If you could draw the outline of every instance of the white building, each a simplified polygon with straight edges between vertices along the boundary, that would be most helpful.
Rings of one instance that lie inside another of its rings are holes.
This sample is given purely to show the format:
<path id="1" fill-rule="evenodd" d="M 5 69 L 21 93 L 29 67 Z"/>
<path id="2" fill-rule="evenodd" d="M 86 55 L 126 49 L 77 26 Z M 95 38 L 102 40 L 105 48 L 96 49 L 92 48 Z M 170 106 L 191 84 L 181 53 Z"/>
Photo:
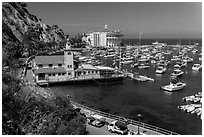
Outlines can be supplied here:
<path id="1" fill-rule="evenodd" d="M 74 59 L 74 54 L 71 50 L 69 41 L 68 43 L 67 41 L 66 48 L 63 55 L 42 56 L 36 56 L 34 60 L 33 61 L 33 74 L 35 82 L 40 85 L 43 85 L 51 83 L 55 83 L 73 81 L 85 81 L 89 80 L 93 82 L 93 81 L 100 80 L 105 80 L 105 81 L 109 80 L 114 81 L 112 80 L 120 81 L 123 79 L 123 75 L 117 74 L 115 72 L 113 68 L 101 66 L 93 66 L 89 64 L 84 64 L 80 63 Z"/>
<path id="2" fill-rule="evenodd" d="M 119 46 L 122 40 L 123 34 L 120 33 L 120 31 L 112 31 L 108 30 L 107 25 L 105 25 L 105 29 L 101 31 L 94 31 L 87 34 L 87 43 L 88 43 L 92 46 L 97 46 L 95 47 L 104 46 L 110 47 Z"/>

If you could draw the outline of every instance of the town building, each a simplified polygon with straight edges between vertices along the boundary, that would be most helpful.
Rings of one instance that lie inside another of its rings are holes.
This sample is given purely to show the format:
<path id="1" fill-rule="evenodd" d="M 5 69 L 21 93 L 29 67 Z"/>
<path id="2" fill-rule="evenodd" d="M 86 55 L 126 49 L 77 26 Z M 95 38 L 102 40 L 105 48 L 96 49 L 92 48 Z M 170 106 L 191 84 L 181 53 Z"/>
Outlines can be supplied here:
<path id="1" fill-rule="evenodd" d="M 114 69 L 109 67 L 101 66 L 93 66 L 89 64 L 83 64 L 78 61 L 77 62 L 74 58 L 74 52 L 72 52 L 70 47 L 70 43 L 66 43 L 66 48 L 63 55 L 45 56 L 36 56 L 34 60 L 33 61 L 33 68 L 32 66 L 33 72 L 33 77 L 35 82 L 39 85 L 46 85 L 54 83 L 71 82 L 82 81 L 80 82 L 87 81 L 98 82 L 98 83 L 106 81 L 107 82 L 122 81 L 123 77 L 123 75 L 116 73 Z"/>
<path id="2" fill-rule="evenodd" d="M 92 46 L 97 47 L 101 47 L 101 46 L 105 47 L 109 47 L 120 46 L 120 44 L 122 41 L 123 34 L 121 34 L 119 30 L 113 31 L 109 30 L 107 26 L 106 24 L 104 30 L 100 31 L 93 31 L 87 34 L 86 35 L 86 42 L 90 44 Z"/>

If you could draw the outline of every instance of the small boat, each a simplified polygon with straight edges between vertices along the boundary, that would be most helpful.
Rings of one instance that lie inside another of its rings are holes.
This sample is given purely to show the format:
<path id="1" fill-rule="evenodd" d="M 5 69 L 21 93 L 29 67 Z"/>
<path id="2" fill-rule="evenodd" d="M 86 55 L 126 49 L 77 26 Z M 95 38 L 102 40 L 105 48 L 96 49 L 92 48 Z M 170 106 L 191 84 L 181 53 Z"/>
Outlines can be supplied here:
<path id="1" fill-rule="evenodd" d="M 160 88 L 171 92 L 174 91 L 183 89 L 186 85 L 186 83 L 182 82 L 178 82 L 177 79 L 173 79 L 170 83 L 169 85 L 163 86 Z"/>
<path id="2" fill-rule="evenodd" d="M 165 72 L 166 72 L 167 68 L 166 70 L 166 67 L 160 66 L 159 65 L 156 71 L 156 73 L 161 74 Z"/>
<path id="3" fill-rule="evenodd" d="M 177 65 L 174 65 L 174 70 L 177 70 L 181 68 L 179 64 L 175 64 Z"/>
<path id="4" fill-rule="evenodd" d="M 183 61 L 188 62 L 186 63 L 190 63 L 193 62 L 193 58 L 187 57 L 183 57 Z"/>
<path id="5" fill-rule="evenodd" d="M 129 60 L 125 60 L 127 61 L 121 61 L 121 64 L 125 65 L 133 63 L 135 61 Z"/>
<path id="6" fill-rule="evenodd" d="M 142 82 L 150 81 L 154 81 L 154 79 L 146 76 L 141 75 L 138 73 L 134 73 L 134 77 L 133 75 L 132 79 L 135 80 Z"/>
<path id="7" fill-rule="evenodd" d="M 192 100 L 196 97 L 193 95 L 189 96 L 187 96 L 182 99 L 185 101 L 194 101 Z"/>
<path id="8" fill-rule="evenodd" d="M 195 54 L 198 50 L 197 49 L 193 49 L 192 52 L 193 53 Z"/>
<path id="9" fill-rule="evenodd" d="M 137 67 L 138 65 L 138 63 L 133 63 L 135 64 L 131 64 L 131 67 Z"/>
<path id="10" fill-rule="evenodd" d="M 176 61 L 180 60 L 180 57 L 178 56 L 172 56 L 174 57 L 170 60 L 172 61 Z"/>
<path id="11" fill-rule="evenodd" d="M 190 113 L 192 114 L 196 113 L 196 114 L 200 111 L 202 111 L 202 108 L 200 107 L 195 109 Z"/>
<path id="12" fill-rule="evenodd" d="M 157 63 L 156 60 L 151 60 L 152 65 L 153 64 L 156 64 Z"/>
<path id="13" fill-rule="evenodd" d="M 195 64 L 192 66 L 192 70 L 196 70 L 197 71 L 201 70 L 202 66 L 199 64 Z"/>
<path id="14" fill-rule="evenodd" d="M 179 69 L 174 69 L 174 70 L 171 75 L 171 77 L 176 77 L 181 76 L 184 72 Z"/>
<path id="15" fill-rule="evenodd" d="M 176 63 L 182 68 L 183 67 L 187 67 L 187 62 L 183 61 L 179 62 Z"/>
<path id="16" fill-rule="evenodd" d="M 140 69 L 146 69 L 150 67 L 150 66 L 145 64 L 141 64 L 137 67 Z"/>

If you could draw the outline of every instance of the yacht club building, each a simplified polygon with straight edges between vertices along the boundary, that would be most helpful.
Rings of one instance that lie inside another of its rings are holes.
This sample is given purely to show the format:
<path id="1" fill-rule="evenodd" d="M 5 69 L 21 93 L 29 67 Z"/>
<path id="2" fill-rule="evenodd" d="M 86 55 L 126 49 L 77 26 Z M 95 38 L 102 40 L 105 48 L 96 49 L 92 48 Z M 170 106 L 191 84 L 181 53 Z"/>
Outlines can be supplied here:
<path id="1" fill-rule="evenodd" d="M 80 82 L 86 81 L 99 82 L 109 82 L 120 81 L 123 79 L 123 75 L 120 74 L 116 72 L 113 68 L 104 66 L 93 66 L 89 64 L 84 64 L 74 59 L 74 54 L 69 48 L 68 43 L 67 45 L 63 55 L 45 56 L 36 56 L 34 60 L 33 61 L 33 73 L 34 81 L 39 85 L 47 85 L 52 83 L 73 82 L 79 81 Z"/>
<path id="2" fill-rule="evenodd" d="M 112 31 L 108 30 L 107 25 L 105 25 L 105 29 L 101 31 L 94 31 L 87 34 L 87 42 L 92 46 L 98 47 L 103 46 L 111 47 L 118 46 L 119 46 L 122 40 L 123 34 L 121 34 L 119 30 L 115 31 Z"/>

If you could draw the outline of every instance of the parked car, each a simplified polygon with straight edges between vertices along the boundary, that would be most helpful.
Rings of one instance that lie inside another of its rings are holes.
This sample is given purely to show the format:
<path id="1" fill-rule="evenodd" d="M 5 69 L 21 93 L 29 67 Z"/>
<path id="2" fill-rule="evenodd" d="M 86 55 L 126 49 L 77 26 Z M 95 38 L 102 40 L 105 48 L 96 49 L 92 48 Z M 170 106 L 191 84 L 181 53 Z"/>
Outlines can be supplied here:
<path id="1" fill-rule="evenodd" d="M 128 133 L 128 135 L 148 135 L 144 133 L 147 131 L 139 132 L 139 133 L 132 130 L 131 129 Z"/>
<path id="2" fill-rule="evenodd" d="M 98 127 L 101 127 L 105 125 L 105 118 L 101 116 L 96 114 L 93 114 L 88 117 L 87 118 L 88 124 L 91 125 Z"/>
<path id="3" fill-rule="evenodd" d="M 115 121 L 111 122 L 108 126 L 108 130 L 109 132 L 113 132 L 124 135 L 124 134 L 128 134 L 128 129 L 127 124 L 120 121 Z"/>

